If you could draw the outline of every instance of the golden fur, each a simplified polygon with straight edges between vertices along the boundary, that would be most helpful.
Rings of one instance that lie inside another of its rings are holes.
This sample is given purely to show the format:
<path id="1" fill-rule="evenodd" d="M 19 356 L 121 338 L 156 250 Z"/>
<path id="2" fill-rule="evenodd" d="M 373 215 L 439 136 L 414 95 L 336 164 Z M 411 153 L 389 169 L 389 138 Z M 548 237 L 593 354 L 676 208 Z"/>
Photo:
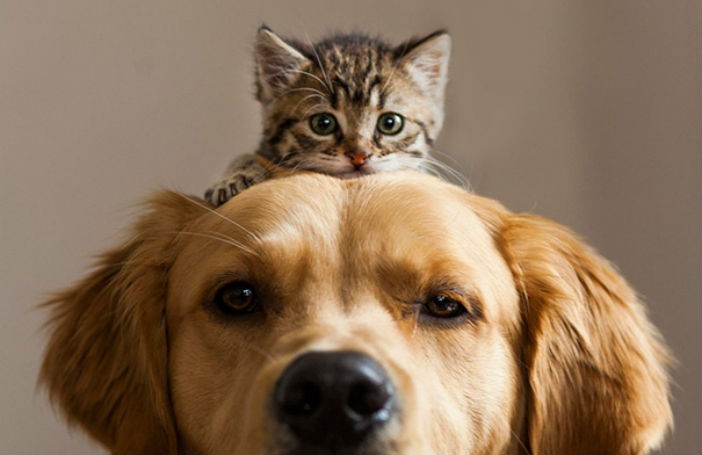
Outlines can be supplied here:
<path id="1" fill-rule="evenodd" d="M 400 415 L 376 437 L 369 451 L 384 453 L 498 454 L 644 453 L 658 446 L 672 422 L 665 365 L 667 352 L 631 288 L 605 260 L 563 227 L 537 216 L 511 213 L 497 203 L 420 174 L 398 172 L 345 181 L 319 175 L 297 175 L 259 184 L 213 211 L 203 201 L 166 191 L 154 196 L 126 243 L 104 254 L 93 273 L 46 304 L 51 308 L 50 337 L 40 378 L 67 417 L 115 453 L 284 453 L 289 450 L 285 432 L 269 414 L 267 404 L 275 380 L 291 361 L 305 351 L 350 349 L 370 355 L 388 371 L 402 400 Z M 458 283 L 481 307 L 480 319 L 451 325 L 424 323 L 402 309 L 438 282 Z M 219 320 L 205 305 L 220 281 L 234 277 L 257 283 L 263 295 L 263 312 L 233 321 Z"/>

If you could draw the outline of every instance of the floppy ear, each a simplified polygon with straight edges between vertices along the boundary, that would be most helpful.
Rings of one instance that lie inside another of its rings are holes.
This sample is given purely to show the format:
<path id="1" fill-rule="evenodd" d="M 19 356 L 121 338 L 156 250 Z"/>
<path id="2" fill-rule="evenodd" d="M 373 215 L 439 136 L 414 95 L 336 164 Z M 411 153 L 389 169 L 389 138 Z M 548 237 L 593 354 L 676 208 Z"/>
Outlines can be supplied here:
<path id="1" fill-rule="evenodd" d="M 644 310 L 634 292 L 610 264 L 585 245 L 568 230 L 550 221 L 531 215 L 508 216 L 502 234 L 502 246 L 522 296 L 525 328 L 524 355 L 530 394 L 527 405 L 529 442 L 533 454 L 640 454 L 656 448 L 672 424 L 672 415 L 668 400 L 668 379 L 665 368 L 669 358 L 658 333 L 646 318 Z"/>
<path id="2" fill-rule="evenodd" d="M 177 453 L 177 440 L 169 397 L 167 375 L 167 344 L 165 320 L 165 295 L 168 269 L 175 255 L 174 241 L 177 234 L 189 220 L 202 213 L 202 209 L 182 195 L 163 191 L 151 200 L 148 211 L 135 226 L 133 237 L 122 246 L 104 254 L 92 273 L 76 285 L 57 295 L 44 304 L 52 311 L 48 325 L 50 336 L 40 374 L 40 381 L 48 390 L 52 401 L 58 404 L 70 422 L 79 424 L 94 438 L 115 453 Z"/>

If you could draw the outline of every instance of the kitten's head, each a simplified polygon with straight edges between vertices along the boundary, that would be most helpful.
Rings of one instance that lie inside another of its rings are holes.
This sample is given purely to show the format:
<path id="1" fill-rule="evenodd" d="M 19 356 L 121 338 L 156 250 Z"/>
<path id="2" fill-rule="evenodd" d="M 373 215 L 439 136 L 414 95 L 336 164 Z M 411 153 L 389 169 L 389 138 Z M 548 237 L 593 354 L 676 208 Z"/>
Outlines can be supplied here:
<path id="1" fill-rule="evenodd" d="M 414 39 L 393 47 L 377 39 L 358 34 L 336 35 L 311 45 L 282 38 L 263 26 L 258 33 L 255 48 L 257 96 L 264 108 L 264 130 L 260 153 L 283 167 L 305 169 L 346 177 L 369 173 L 406 168 L 420 168 L 424 158 L 428 155 L 443 123 L 443 106 L 451 38 L 443 31 L 433 33 L 422 39 Z"/>

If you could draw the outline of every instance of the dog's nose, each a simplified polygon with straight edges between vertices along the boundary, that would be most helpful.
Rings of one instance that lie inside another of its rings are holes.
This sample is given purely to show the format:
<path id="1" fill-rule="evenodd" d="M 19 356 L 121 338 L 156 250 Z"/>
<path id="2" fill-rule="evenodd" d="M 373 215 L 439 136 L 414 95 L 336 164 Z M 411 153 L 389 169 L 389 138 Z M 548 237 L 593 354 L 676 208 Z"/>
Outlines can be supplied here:
<path id="1" fill-rule="evenodd" d="M 288 426 L 298 438 L 302 447 L 325 449 L 340 449 L 357 447 L 367 435 L 388 421 L 396 409 L 394 387 L 384 368 L 366 354 L 350 351 L 331 351 L 327 352 L 311 352 L 298 357 L 286 368 L 275 386 L 274 403 L 279 421 Z"/>

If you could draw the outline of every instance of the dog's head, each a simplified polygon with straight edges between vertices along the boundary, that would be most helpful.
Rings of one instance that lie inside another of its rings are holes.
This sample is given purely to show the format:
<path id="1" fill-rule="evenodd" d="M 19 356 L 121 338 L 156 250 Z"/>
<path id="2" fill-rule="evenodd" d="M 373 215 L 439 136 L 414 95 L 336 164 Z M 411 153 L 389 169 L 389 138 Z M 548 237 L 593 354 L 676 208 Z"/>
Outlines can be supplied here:
<path id="1" fill-rule="evenodd" d="M 281 453 L 643 453 L 658 445 L 671 422 L 664 349 L 632 290 L 611 266 L 564 228 L 537 216 L 512 214 L 498 204 L 426 176 L 404 172 L 343 181 L 319 175 L 300 175 L 256 185 L 215 211 L 201 201 L 168 191 L 155 196 L 127 243 L 105 254 L 92 275 L 51 300 L 51 335 L 42 370 L 42 379 L 67 416 L 114 452 Z"/>

